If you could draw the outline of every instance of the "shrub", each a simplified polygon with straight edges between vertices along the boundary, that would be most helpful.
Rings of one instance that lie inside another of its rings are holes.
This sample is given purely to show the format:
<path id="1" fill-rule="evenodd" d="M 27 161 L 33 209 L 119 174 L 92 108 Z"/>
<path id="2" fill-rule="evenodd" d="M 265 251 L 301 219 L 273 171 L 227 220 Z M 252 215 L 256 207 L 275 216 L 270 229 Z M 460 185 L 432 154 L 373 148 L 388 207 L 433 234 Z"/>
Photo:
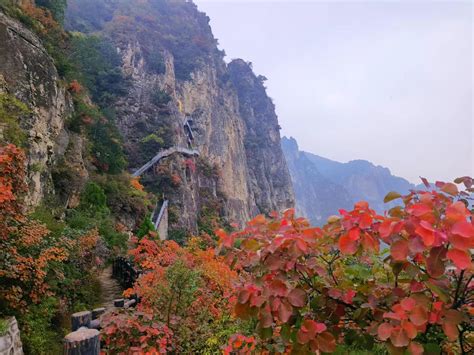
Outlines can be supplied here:
<path id="1" fill-rule="evenodd" d="M 52 297 L 48 297 L 38 304 L 29 306 L 28 313 L 24 316 L 20 318 L 20 323 L 21 327 L 20 332 L 23 347 L 26 353 L 44 355 L 61 353 L 61 335 L 54 329 L 53 320 L 58 310 L 58 299 Z"/>
<path id="2" fill-rule="evenodd" d="M 11 95 L 4 93 L 0 93 L 0 126 L 1 130 L 0 143 L 6 144 L 9 143 L 24 147 L 26 143 L 27 138 L 26 134 L 19 124 L 24 117 L 31 113 L 26 105 Z"/>
<path id="3" fill-rule="evenodd" d="M 132 215 L 138 220 L 144 217 L 148 211 L 148 207 L 151 205 L 146 192 L 136 188 L 131 185 L 130 175 L 123 173 L 124 174 L 110 175 L 104 175 L 96 176 L 95 179 L 96 183 L 100 185 L 106 195 L 108 208 L 110 209 L 113 215 L 118 216 L 125 214 Z"/>
<path id="4" fill-rule="evenodd" d="M 7 319 L 0 319 L 0 337 L 5 335 L 6 334 L 7 334 L 9 328 L 9 324 Z"/>
<path id="5" fill-rule="evenodd" d="M 468 340 L 474 305 L 469 295 L 472 291 L 474 236 L 474 212 L 468 209 L 470 196 L 474 191 L 473 179 L 466 177 L 455 180 L 465 185 L 465 191 L 459 191 L 456 184 L 437 182 L 435 191 L 414 191 L 403 197 L 393 192 L 387 195 L 385 203 L 401 197 L 404 205 L 391 208 L 386 216 L 379 215 L 364 202 L 357 203 L 352 211 L 340 210 L 341 216 L 330 217 L 327 224 L 321 228 L 311 227 L 305 219 L 295 217 L 293 210 L 288 210 L 280 218 L 276 213 L 269 219 L 261 215 L 252 220 L 244 231 L 230 234 L 220 231 L 221 247 L 226 248 L 229 260 L 237 264 L 242 280 L 237 290 L 236 315 L 246 319 L 251 318 L 258 322 L 254 333 L 258 338 L 259 348 L 266 351 L 322 352 L 331 353 L 335 351 L 338 343 L 347 342 L 353 349 L 364 348 L 372 353 L 381 346 L 392 352 L 419 354 L 441 347 L 443 352 L 467 354 L 473 350 Z M 379 252 L 382 245 L 388 245 L 388 250 Z"/>
<path id="6" fill-rule="evenodd" d="M 163 56 L 159 48 L 151 47 L 150 49 L 146 48 L 144 48 L 144 56 L 146 64 L 148 68 L 148 69 L 157 74 L 165 74 L 166 70 L 166 68 Z"/>
<path id="7" fill-rule="evenodd" d="M 112 104 L 118 96 L 124 95 L 128 86 L 128 82 L 124 77 L 121 70 L 121 58 L 117 53 L 114 46 L 105 38 L 92 35 L 87 35 L 74 33 L 71 38 L 70 43 L 69 60 L 78 70 L 72 75 L 77 78 L 87 87 L 96 103 L 102 108 L 104 108 Z"/>
<path id="8" fill-rule="evenodd" d="M 150 354 L 167 353 L 173 349 L 171 343 L 172 331 L 165 325 L 159 321 L 155 315 L 144 313 L 139 314 L 129 310 L 121 310 L 106 314 L 102 321 L 104 326 L 103 337 L 106 349 L 112 353 L 142 353 L 145 351 Z"/>
<path id="9" fill-rule="evenodd" d="M 151 99 L 153 104 L 160 107 L 167 105 L 171 100 L 171 96 L 164 91 L 160 89 L 157 88 L 152 94 L 152 95 Z"/>
<path id="10" fill-rule="evenodd" d="M 115 346 L 114 340 L 118 343 L 122 352 L 132 351 L 137 341 L 149 327 L 150 321 L 155 322 L 157 329 L 171 329 L 165 343 L 177 353 L 205 353 L 206 349 L 212 353 L 218 352 L 223 340 L 228 334 L 225 330 L 242 331 L 241 322 L 235 321 L 230 312 L 234 299 L 230 296 L 233 282 L 236 275 L 224 262 L 222 258 L 216 257 L 213 249 L 203 250 L 196 246 L 199 242 L 191 241 L 186 249 L 171 241 L 157 241 L 146 236 L 139 240 L 135 239 L 136 247 L 129 252 L 137 267 L 141 268 L 144 272 L 132 289 L 126 290 L 125 295 L 137 295 L 140 299 L 136 315 L 146 315 L 144 319 L 132 322 L 137 330 L 133 332 L 123 332 L 116 323 L 123 324 L 130 316 L 124 319 L 120 315 L 112 316 L 104 330 L 109 346 Z M 146 350 L 157 342 L 152 343 L 144 342 Z"/>
<path id="11" fill-rule="evenodd" d="M 88 182 L 81 196 L 81 201 L 80 208 L 91 212 L 94 214 L 95 212 L 100 213 L 108 213 L 106 196 L 104 190 L 97 184 L 93 182 Z"/>
<path id="12" fill-rule="evenodd" d="M 143 237 L 151 232 L 156 232 L 153 222 L 151 220 L 150 216 L 146 216 L 142 222 L 136 234 L 138 238 L 142 238 Z"/>
<path id="13" fill-rule="evenodd" d="M 59 22 L 59 23 L 63 23 L 64 21 L 65 10 L 67 6 L 67 0 L 35 0 L 36 4 L 39 6 L 44 7 L 50 10 L 55 20 Z"/>
<path id="14" fill-rule="evenodd" d="M 186 244 L 187 239 L 190 234 L 186 229 L 174 228 L 169 230 L 168 235 L 168 240 L 173 241 L 182 246 Z"/>

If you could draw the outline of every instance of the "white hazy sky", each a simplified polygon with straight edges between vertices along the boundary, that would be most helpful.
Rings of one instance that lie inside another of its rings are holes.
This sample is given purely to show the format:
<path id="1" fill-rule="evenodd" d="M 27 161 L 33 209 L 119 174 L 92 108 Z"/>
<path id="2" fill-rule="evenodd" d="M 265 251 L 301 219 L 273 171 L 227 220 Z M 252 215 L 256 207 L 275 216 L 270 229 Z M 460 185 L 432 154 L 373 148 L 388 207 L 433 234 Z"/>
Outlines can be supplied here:
<path id="1" fill-rule="evenodd" d="M 417 183 L 420 175 L 433 180 L 449 180 L 462 175 L 474 175 L 473 60 L 473 3 L 469 1 L 434 2 L 430 1 L 293 1 L 195 0 L 199 8 L 210 16 L 214 34 L 228 55 L 226 59 L 241 58 L 252 62 L 256 73 L 267 76 L 268 93 L 275 101 L 283 135 L 294 136 L 303 150 L 343 162 L 355 159 L 365 159 L 390 168 L 392 173 Z"/>

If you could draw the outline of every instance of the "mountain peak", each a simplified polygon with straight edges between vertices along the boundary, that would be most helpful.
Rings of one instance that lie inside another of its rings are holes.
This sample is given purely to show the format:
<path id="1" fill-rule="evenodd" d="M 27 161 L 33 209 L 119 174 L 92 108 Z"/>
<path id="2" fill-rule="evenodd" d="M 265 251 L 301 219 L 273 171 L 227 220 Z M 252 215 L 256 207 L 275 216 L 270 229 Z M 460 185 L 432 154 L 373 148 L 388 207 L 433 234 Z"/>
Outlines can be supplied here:
<path id="1" fill-rule="evenodd" d="M 391 191 L 405 193 L 416 187 L 403 178 L 392 175 L 388 168 L 376 165 L 369 161 L 361 159 L 352 160 L 346 163 L 339 162 L 307 152 L 299 151 L 298 145 L 295 139 L 283 137 L 282 142 L 283 150 L 287 160 L 294 186 L 296 198 L 297 210 L 316 224 L 321 224 L 329 215 L 336 214 L 339 208 L 351 208 L 354 203 L 363 200 L 369 202 L 372 208 L 381 212 L 392 206 L 383 204 L 384 196 Z M 331 194 L 326 193 L 331 190 Z"/>

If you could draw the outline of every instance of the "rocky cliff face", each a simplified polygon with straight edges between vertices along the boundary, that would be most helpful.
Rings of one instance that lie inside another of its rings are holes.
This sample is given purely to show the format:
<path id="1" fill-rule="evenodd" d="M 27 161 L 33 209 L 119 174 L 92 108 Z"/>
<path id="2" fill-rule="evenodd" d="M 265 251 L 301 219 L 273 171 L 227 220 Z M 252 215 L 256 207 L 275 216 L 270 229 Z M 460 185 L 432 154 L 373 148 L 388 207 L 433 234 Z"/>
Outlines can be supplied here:
<path id="1" fill-rule="evenodd" d="M 171 147 L 183 147 L 199 150 L 199 158 L 176 154 L 160 162 L 141 176 L 141 183 L 159 199 L 168 199 L 170 203 L 169 216 L 171 229 L 184 233 L 212 229 L 217 224 L 236 222 L 241 225 L 256 214 L 293 207 L 294 201 L 290 178 L 280 145 L 279 127 L 273 104 L 266 94 L 261 78 L 252 73 L 250 65 L 239 59 L 227 65 L 209 26 L 209 18 L 192 3 L 185 1 L 110 1 L 70 0 L 67 16 L 67 28 L 97 35 L 121 57 L 121 70 L 127 81 L 127 89 L 110 99 L 88 88 L 93 97 L 99 95 L 102 101 L 97 103 L 103 109 L 113 111 L 112 119 L 121 134 L 129 165 L 128 170 L 133 172 L 162 150 Z M 69 207 L 77 207 L 79 194 L 91 172 L 95 176 L 103 166 L 97 167 L 98 154 L 93 147 L 106 142 L 92 142 L 95 137 L 88 112 L 78 112 L 77 91 L 64 83 L 40 39 L 23 25 L 0 13 L 0 95 L 25 106 L 19 129 L 27 134 L 23 145 L 27 149 L 30 190 L 27 201 L 31 207 L 39 205 L 46 196 L 58 191 L 67 191 L 61 200 Z M 120 215 L 118 219 L 133 229 L 132 216 Z M 94 106 L 87 96 L 82 101 L 91 110 Z M 103 76 L 110 86 L 114 85 L 113 76 Z M 78 42 L 82 36 L 76 35 L 69 37 Z M 74 129 L 78 117 L 82 128 Z M 74 123 L 65 124 L 70 116 L 75 119 Z M 101 74 L 94 76 L 96 87 Z"/>
<path id="2" fill-rule="evenodd" d="M 245 150 L 249 172 L 250 190 L 255 200 L 256 207 L 262 212 L 269 212 L 273 210 L 280 210 L 293 204 L 293 194 L 290 188 L 291 180 L 281 148 L 280 141 L 280 129 L 273 102 L 267 95 L 263 84 L 264 78 L 255 76 L 250 65 L 241 60 L 233 60 L 227 68 L 233 85 L 236 89 L 239 103 L 239 112 L 245 126 L 244 139 Z"/>
<path id="3" fill-rule="evenodd" d="M 7 102 L 14 100 L 26 104 L 22 117 L 19 123 L 21 130 L 14 134 L 18 135 L 21 131 L 26 132 L 25 139 L 22 143 L 27 151 L 29 184 L 29 191 L 26 201 L 29 207 L 38 205 L 47 193 L 51 192 L 54 188 L 51 181 L 51 174 L 58 160 L 67 156 L 66 160 L 70 161 L 75 174 L 87 177 L 87 171 L 81 158 L 82 146 L 82 140 L 78 137 L 67 132 L 64 127 L 67 116 L 71 113 L 72 103 L 65 88 L 61 83 L 53 61 L 47 53 L 38 37 L 23 25 L 0 12 L 0 96 L 3 100 L 3 115 L 0 119 L 0 136 L 5 136 L 6 122 L 1 121 L 7 117 L 9 108 Z"/>
<path id="4" fill-rule="evenodd" d="M 293 207 L 294 201 L 289 173 L 281 150 L 278 123 L 273 106 L 261 82 L 244 61 L 238 60 L 226 66 L 222 53 L 218 50 L 206 16 L 198 11 L 193 3 L 182 1 L 160 1 L 138 4 L 132 9 L 116 4 L 102 10 L 114 16 L 102 16 L 93 23 L 81 21 L 81 5 L 91 6 L 90 1 L 71 1 L 68 19 L 71 27 L 84 30 L 99 28 L 102 34 L 112 41 L 123 59 L 123 71 L 130 79 L 130 87 L 127 94 L 119 99 L 115 106 L 119 130 L 123 135 L 131 172 L 139 167 L 162 149 L 173 146 L 191 147 L 201 152 L 198 159 L 176 155 L 167 159 L 149 171 L 141 178 L 146 187 L 170 201 L 170 221 L 172 228 L 182 228 L 195 231 L 209 215 L 240 224 L 258 213 Z M 183 125 L 188 120 L 192 126 L 193 140 L 189 142 Z M 171 184 L 166 184 L 166 177 L 170 178 Z M 177 213 L 180 219 L 172 218 Z"/>

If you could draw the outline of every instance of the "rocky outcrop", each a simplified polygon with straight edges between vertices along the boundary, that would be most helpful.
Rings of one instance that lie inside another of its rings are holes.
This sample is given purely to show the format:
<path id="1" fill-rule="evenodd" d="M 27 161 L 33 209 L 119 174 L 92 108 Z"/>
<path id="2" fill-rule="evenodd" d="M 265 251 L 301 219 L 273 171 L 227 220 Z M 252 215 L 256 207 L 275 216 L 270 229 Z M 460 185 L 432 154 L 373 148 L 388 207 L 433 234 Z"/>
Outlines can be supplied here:
<path id="1" fill-rule="evenodd" d="M 196 231 L 205 214 L 219 215 L 227 221 L 242 224 L 256 214 L 294 207 L 294 198 L 289 173 L 281 150 L 279 128 L 274 106 L 266 94 L 262 81 L 252 71 L 250 65 L 239 59 L 226 66 L 222 53 L 218 50 L 206 16 L 198 11 L 193 3 L 182 1 L 164 1 L 159 4 L 143 4 L 147 15 L 134 16 L 119 5 L 113 9 L 115 17 L 101 26 L 102 34 L 114 43 L 123 60 L 123 71 L 131 81 L 127 95 L 119 99 L 115 106 L 118 127 L 123 137 L 132 172 L 161 150 L 176 146 L 187 147 L 189 143 L 183 124 L 190 119 L 193 132 L 192 148 L 200 152 L 199 159 L 175 155 L 169 157 L 141 177 L 146 188 L 170 200 L 170 227 Z M 74 0 L 68 16 L 71 27 L 80 22 L 80 5 L 88 0 Z M 163 182 L 167 175 L 172 179 L 171 188 L 163 188 Z M 144 9 L 136 8 L 136 12 L 141 14 Z M 173 218 L 175 212 L 179 214 L 179 219 Z M 135 23 L 131 28 L 127 21 Z"/>
<path id="2" fill-rule="evenodd" d="M 17 321 L 15 317 L 11 317 L 6 320 L 7 324 L 7 330 L 5 334 L 0 334 L 0 355 L 23 355 L 22 342 L 21 343 L 20 333 Z"/>
<path id="3" fill-rule="evenodd" d="M 20 122 L 21 128 L 26 134 L 25 148 L 27 148 L 29 192 L 26 201 L 27 205 L 31 207 L 39 204 L 47 193 L 51 192 L 54 188 L 51 179 L 51 172 L 58 159 L 64 156 L 71 140 L 71 135 L 65 131 L 65 120 L 72 110 L 72 103 L 68 96 L 65 88 L 61 83 L 53 61 L 46 51 L 38 37 L 18 22 L 6 16 L 0 12 L 0 94 L 7 95 L 14 97 L 28 106 L 28 111 Z M 81 174 L 88 174 L 80 162 L 77 167 L 77 172 Z M 72 156 L 81 155 L 81 150 L 69 150 Z"/>
<path id="4" fill-rule="evenodd" d="M 280 128 L 275 110 L 275 106 L 267 94 L 263 83 L 265 79 L 263 76 L 256 76 L 253 72 L 250 64 L 239 59 L 231 62 L 228 67 L 230 78 L 237 92 L 240 116 L 243 120 L 245 129 L 244 136 L 244 143 L 249 175 L 249 186 L 258 211 L 267 213 L 274 210 L 279 211 L 294 204 L 294 198 L 291 186 L 291 181 L 286 162 L 280 144 Z"/>

